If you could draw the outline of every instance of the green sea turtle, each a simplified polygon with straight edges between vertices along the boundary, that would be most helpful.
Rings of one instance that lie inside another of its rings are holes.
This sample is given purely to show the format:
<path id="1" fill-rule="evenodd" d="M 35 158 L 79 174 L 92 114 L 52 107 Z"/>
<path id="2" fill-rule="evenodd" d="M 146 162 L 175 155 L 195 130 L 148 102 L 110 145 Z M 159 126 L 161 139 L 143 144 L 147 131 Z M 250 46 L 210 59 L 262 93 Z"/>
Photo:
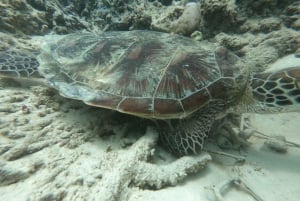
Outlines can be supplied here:
<path id="1" fill-rule="evenodd" d="M 251 74 L 248 69 L 238 57 L 223 47 L 213 48 L 205 48 L 199 43 L 191 39 L 177 35 L 148 31 L 132 31 L 128 32 L 105 32 L 101 34 L 87 33 L 78 33 L 61 36 L 55 35 L 45 36 L 38 50 L 25 50 L 19 51 L 9 50 L 0 52 L 0 72 L 1 76 L 20 77 L 32 77 L 43 76 L 50 86 L 58 90 L 63 97 L 81 100 L 87 104 L 93 106 L 112 109 L 120 112 L 151 119 L 157 119 L 161 139 L 172 152 L 178 155 L 194 153 L 202 149 L 204 140 L 208 135 L 214 122 L 224 116 L 228 111 L 235 112 L 244 112 L 250 109 L 267 110 L 275 107 L 277 112 L 286 107 L 299 107 L 300 101 L 300 66 L 287 68 L 273 72 L 267 72 Z"/>

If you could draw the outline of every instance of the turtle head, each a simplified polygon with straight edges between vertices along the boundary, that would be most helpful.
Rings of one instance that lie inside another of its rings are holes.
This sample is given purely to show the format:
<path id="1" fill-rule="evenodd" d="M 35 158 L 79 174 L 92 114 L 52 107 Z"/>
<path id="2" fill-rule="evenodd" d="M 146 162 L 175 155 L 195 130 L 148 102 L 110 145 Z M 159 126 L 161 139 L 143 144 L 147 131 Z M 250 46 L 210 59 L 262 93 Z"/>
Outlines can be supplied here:
<path id="1" fill-rule="evenodd" d="M 215 51 L 215 55 L 216 61 L 220 69 L 221 77 L 222 79 L 216 81 L 214 86 L 218 86 L 220 88 L 217 92 L 217 96 L 222 100 L 227 100 L 232 103 L 237 101 L 241 97 L 244 92 L 248 82 L 249 74 L 249 70 L 246 66 L 242 59 L 241 59 L 236 55 L 234 53 L 223 47 L 218 47 Z M 213 93 L 214 92 L 210 92 L 214 98 L 215 97 Z"/>
<path id="2" fill-rule="evenodd" d="M 250 77 L 249 87 L 248 89 L 250 94 L 255 101 L 260 103 L 258 105 L 267 106 L 263 108 L 279 108 L 286 109 L 289 111 L 297 111 L 300 109 L 299 104 L 300 106 L 300 65 L 295 67 L 291 67 L 275 71 L 276 72 L 266 72 L 254 74 Z"/>

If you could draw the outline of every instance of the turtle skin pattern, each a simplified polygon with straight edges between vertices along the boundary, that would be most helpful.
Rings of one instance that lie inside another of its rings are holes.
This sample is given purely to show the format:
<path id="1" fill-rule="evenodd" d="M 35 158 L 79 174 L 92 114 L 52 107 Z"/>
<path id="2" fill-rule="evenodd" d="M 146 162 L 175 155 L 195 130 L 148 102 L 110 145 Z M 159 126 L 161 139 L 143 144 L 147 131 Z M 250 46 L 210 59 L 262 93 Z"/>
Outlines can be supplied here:
<path id="1" fill-rule="evenodd" d="M 253 98 L 258 101 L 262 103 L 267 107 L 281 107 L 293 105 L 296 107 L 299 107 L 300 101 L 300 66 L 294 66 L 296 67 L 291 67 L 280 70 L 273 72 L 267 72 L 257 73 L 252 76 L 250 80 L 250 90 L 251 88 Z"/>
<path id="2" fill-rule="evenodd" d="M 32 50 L 28 51 L 24 50 L 23 52 L 9 50 L 5 50 L 0 52 L 0 75 L 8 77 L 40 77 L 40 75 L 38 71 L 39 63 L 36 58 L 39 53 L 39 52 Z"/>

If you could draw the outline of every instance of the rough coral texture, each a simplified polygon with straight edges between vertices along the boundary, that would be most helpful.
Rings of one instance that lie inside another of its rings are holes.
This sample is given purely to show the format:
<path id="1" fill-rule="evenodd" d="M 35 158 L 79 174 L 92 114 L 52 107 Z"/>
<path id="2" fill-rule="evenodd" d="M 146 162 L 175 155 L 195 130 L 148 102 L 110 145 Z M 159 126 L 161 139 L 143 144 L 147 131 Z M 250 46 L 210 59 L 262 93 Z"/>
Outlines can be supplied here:
<path id="1" fill-rule="evenodd" d="M 16 33 L 33 34 L 39 34 L 46 33 L 47 25 L 45 22 L 46 21 L 46 17 L 45 13 L 40 11 L 36 11 L 34 15 L 32 15 L 32 11 L 33 9 L 30 5 L 25 2 L 27 1 L 19 0 L 12 1 L 10 0 L 1 1 L 0 6 L 1 19 L 0 24 L 1 29 L 3 32 Z"/>
<path id="2" fill-rule="evenodd" d="M 140 133 L 143 129 L 137 127 L 137 122 L 132 123 L 135 129 L 130 129 L 130 123 L 125 120 L 124 115 L 121 119 L 122 125 L 118 117 L 112 121 L 104 120 L 115 114 L 109 111 L 96 110 L 77 101 L 70 100 L 66 102 L 51 89 L 39 87 L 35 87 L 30 90 L 0 89 L 0 103 L 2 107 L 0 111 L 0 186 L 8 188 L 14 183 L 24 190 L 18 196 L 31 200 L 80 200 L 85 199 L 90 200 L 94 199 L 107 200 L 128 200 L 132 192 L 140 189 L 157 189 L 176 184 L 184 179 L 191 173 L 198 172 L 205 167 L 207 162 L 211 159 L 209 155 L 204 153 L 194 157 L 185 157 L 164 164 L 154 159 L 155 149 L 158 136 L 157 131 L 149 127 L 145 133 Z M 0 198 L 4 200 L 5 194 L 0 187 Z M 128 136 L 127 132 L 136 133 L 132 136 Z"/>
<path id="3" fill-rule="evenodd" d="M 175 33 L 186 35 L 189 35 L 197 29 L 200 23 L 201 19 L 200 9 L 200 5 L 197 3 L 192 2 L 187 4 L 186 4 L 182 14 L 178 19 L 173 22 L 172 22 L 170 30 Z"/>
<path id="4" fill-rule="evenodd" d="M 213 0 L 206 0 L 200 5 L 202 6 L 203 16 L 203 24 L 201 28 L 202 31 L 206 38 L 207 37 L 211 37 L 215 35 L 219 32 L 226 32 L 237 31 L 240 25 L 244 23 L 246 19 L 242 16 L 242 13 L 238 12 L 238 8 L 239 9 L 233 0 L 223 0 L 219 1 Z"/>

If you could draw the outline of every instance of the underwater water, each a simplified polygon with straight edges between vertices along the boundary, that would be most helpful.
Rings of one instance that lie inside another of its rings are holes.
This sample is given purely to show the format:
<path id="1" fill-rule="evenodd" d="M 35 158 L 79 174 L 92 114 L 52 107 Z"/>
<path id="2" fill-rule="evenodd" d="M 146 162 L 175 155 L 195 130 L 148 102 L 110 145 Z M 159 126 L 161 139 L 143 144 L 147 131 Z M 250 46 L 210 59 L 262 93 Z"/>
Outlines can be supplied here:
<path id="1" fill-rule="evenodd" d="M 84 103 L 96 89 L 87 85 L 94 75 L 108 75 L 93 67 L 101 67 L 104 58 L 111 56 L 108 62 L 113 68 L 109 68 L 110 72 L 118 69 L 113 64 L 121 64 L 122 57 L 129 58 L 122 66 L 129 71 L 117 71 L 116 76 L 125 75 L 128 91 L 132 88 L 133 79 L 140 80 L 144 77 L 137 76 L 142 64 L 138 57 L 153 58 L 144 65 L 152 72 L 165 62 L 169 65 L 179 63 L 188 57 L 188 49 L 179 51 L 180 47 L 188 47 L 171 40 L 167 43 L 174 43 L 171 49 L 159 49 L 160 42 L 166 35 L 146 46 L 134 46 L 136 41 L 129 45 L 126 39 L 116 42 L 117 34 L 109 35 L 110 31 L 122 31 L 143 30 L 176 34 L 193 39 L 208 49 L 223 46 L 235 53 L 251 73 L 261 72 L 290 67 L 300 68 L 300 5 L 298 1 L 234 1 L 226 0 L 222 1 L 202 0 L 197 1 L 163 0 L 147 1 L 91 0 L 85 1 L 77 0 L 73 1 L 2 0 L 0 6 L 0 200 L 18 201 L 53 200 L 147 201 L 180 201 L 224 200 L 263 201 L 300 200 L 300 137 L 300 106 L 296 105 L 291 112 L 276 112 L 269 114 L 243 113 L 237 125 L 230 124 L 218 133 L 205 139 L 205 148 L 198 154 L 180 157 L 175 156 L 163 146 L 159 140 L 160 129 L 150 120 L 90 105 L 100 105 L 99 101 L 89 105 Z M 86 34 L 84 41 L 68 40 L 56 50 L 55 41 L 45 35 L 64 35 L 76 33 L 92 33 L 100 35 L 103 31 L 107 31 L 108 40 L 102 43 Z M 48 51 L 36 59 L 45 43 L 51 44 L 49 51 L 55 55 L 64 55 L 74 61 L 47 57 Z M 91 64 L 89 74 L 86 78 L 83 69 L 88 66 L 81 59 L 83 54 Z M 38 74 L 41 61 L 52 67 L 49 71 L 43 70 L 43 77 Z M 109 76 L 104 76 L 93 83 L 112 83 Z M 24 67 L 31 76 L 21 78 L 12 76 L 24 73 Z M 76 68 L 76 73 L 67 72 L 60 66 Z M 205 59 L 210 61 L 216 59 L 205 56 L 202 60 L 190 64 L 203 63 Z M 111 105 L 115 99 L 107 99 L 105 104 Z M 86 51 L 86 44 L 97 46 Z M 80 91 L 73 91 L 73 85 L 78 85 Z M 292 84 L 299 90 L 300 86 L 298 81 Z M 180 125 L 171 125 L 180 131 Z M 151 37 L 145 35 L 145 41 L 149 41 Z M 233 136 L 228 129 L 238 134 Z M 65 86 L 70 80 L 75 82 Z M 136 71 L 129 72 L 134 66 Z M 118 92 L 122 87 L 113 89 Z M 128 51 L 119 52 L 122 48 Z M 160 73 L 153 72 L 157 77 Z M 51 77 L 52 73 L 59 76 Z"/>

